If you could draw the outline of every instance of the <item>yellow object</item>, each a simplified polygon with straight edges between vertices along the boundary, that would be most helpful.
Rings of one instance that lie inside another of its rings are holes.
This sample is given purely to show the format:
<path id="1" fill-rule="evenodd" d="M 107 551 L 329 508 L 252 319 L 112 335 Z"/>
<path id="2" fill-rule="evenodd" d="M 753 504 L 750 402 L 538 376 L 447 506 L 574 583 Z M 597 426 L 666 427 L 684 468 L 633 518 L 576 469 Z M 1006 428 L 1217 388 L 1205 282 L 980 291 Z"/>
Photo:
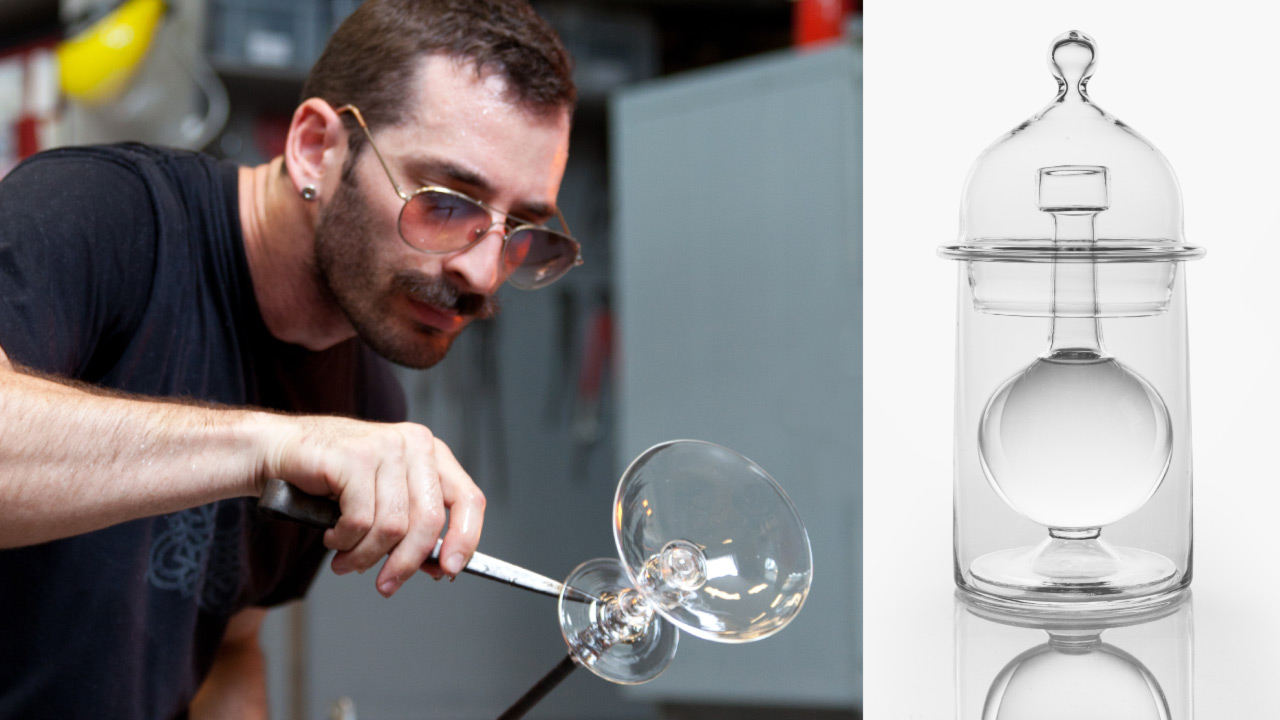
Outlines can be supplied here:
<path id="1" fill-rule="evenodd" d="M 60 85 L 65 95 L 77 101 L 91 105 L 100 104 L 112 100 L 125 88 L 146 55 L 166 10 L 165 0 L 127 0 L 123 4 L 91 26 L 59 45 L 56 50 L 60 71 Z"/>

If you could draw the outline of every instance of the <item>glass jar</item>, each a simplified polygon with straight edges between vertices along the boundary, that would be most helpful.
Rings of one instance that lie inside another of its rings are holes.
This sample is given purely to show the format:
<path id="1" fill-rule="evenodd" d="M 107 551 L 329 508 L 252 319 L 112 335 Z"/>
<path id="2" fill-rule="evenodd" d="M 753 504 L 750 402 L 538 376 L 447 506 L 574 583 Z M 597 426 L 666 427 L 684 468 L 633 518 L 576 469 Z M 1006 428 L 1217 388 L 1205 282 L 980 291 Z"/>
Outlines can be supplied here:
<path id="1" fill-rule="evenodd" d="M 1045 109 L 998 140 L 979 157 L 964 188 L 959 243 L 941 248 L 940 255 L 960 262 L 955 434 L 955 574 L 959 588 L 992 601 L 1016 605 L 1137 606 L 1159 602 L 1187 586 L 1191 580 L 1192 484 L 1184 262 L 1203 256 L 1203 250 L 1183 242 L 1180 190 L 1169 164 L 1149 142 L 1092 103 L 1085 90 L 1097 57 L 1095 42 L 1076 30 L 1054 39 L 1048 61 L 1060 88 L 1057 96 Z"/>

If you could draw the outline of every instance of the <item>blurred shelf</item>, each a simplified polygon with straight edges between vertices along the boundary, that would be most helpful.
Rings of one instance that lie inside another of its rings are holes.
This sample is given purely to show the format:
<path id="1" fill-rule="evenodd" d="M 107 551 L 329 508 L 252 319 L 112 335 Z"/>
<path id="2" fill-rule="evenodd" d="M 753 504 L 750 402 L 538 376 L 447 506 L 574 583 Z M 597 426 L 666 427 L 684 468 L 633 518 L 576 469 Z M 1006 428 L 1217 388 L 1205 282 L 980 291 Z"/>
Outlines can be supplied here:
<path id="1" fill-rule="evenodd" d="M 291 112 L 298 102 L 306 76 L 306 71 L 293 68 L 277 68 L 222 61 L 215 58 L 212 62 L 213 67 L 226 86 L 234 105 L 249 105 L 261 109 Z"/>

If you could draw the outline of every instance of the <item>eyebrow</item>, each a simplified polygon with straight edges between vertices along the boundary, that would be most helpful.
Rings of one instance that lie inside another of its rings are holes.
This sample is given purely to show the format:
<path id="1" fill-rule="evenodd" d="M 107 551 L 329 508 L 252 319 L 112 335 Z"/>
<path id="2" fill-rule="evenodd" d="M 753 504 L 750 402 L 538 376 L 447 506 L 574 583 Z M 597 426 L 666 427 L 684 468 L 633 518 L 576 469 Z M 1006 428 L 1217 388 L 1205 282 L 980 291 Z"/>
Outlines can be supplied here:
<path id="1" fill-rule="evenodd" d="M 406 161 L 406 168 L 415 182 L 423 182 L 425 178 L 439 178 L 461 184 L 473 189 L 482 201 L 488 202 L 496 192 L 494 186 L 482 175 L 450 161 L 424 158 L 411 158 Z M 518 201 L 506 212 L 520 220 L 542 223 L 557 216 L 558 212 L 553 205 L 537 201 Z M 421 186 L 410 188 L 416 190 Z"/>

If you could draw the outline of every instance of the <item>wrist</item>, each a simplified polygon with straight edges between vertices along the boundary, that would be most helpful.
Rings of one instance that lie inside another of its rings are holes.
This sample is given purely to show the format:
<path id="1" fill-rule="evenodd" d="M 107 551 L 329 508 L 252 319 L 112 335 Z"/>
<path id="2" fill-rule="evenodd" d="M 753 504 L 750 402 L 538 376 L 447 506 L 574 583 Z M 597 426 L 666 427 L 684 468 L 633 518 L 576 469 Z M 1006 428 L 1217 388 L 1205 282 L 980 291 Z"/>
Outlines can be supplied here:
<path id="1" fill-rule="evenodd" d="M 273 457 L 274 453 L 272 440 L 282 430 L 283 416 L 266 411 L 246 410 L 236 424 L 237 443 L 243 447 L 246 464 L 243 476 L 244 480 L 241 494 L 254 497 L 260 497 L 269 478 L 278 476 L 278 459 Z"/>

